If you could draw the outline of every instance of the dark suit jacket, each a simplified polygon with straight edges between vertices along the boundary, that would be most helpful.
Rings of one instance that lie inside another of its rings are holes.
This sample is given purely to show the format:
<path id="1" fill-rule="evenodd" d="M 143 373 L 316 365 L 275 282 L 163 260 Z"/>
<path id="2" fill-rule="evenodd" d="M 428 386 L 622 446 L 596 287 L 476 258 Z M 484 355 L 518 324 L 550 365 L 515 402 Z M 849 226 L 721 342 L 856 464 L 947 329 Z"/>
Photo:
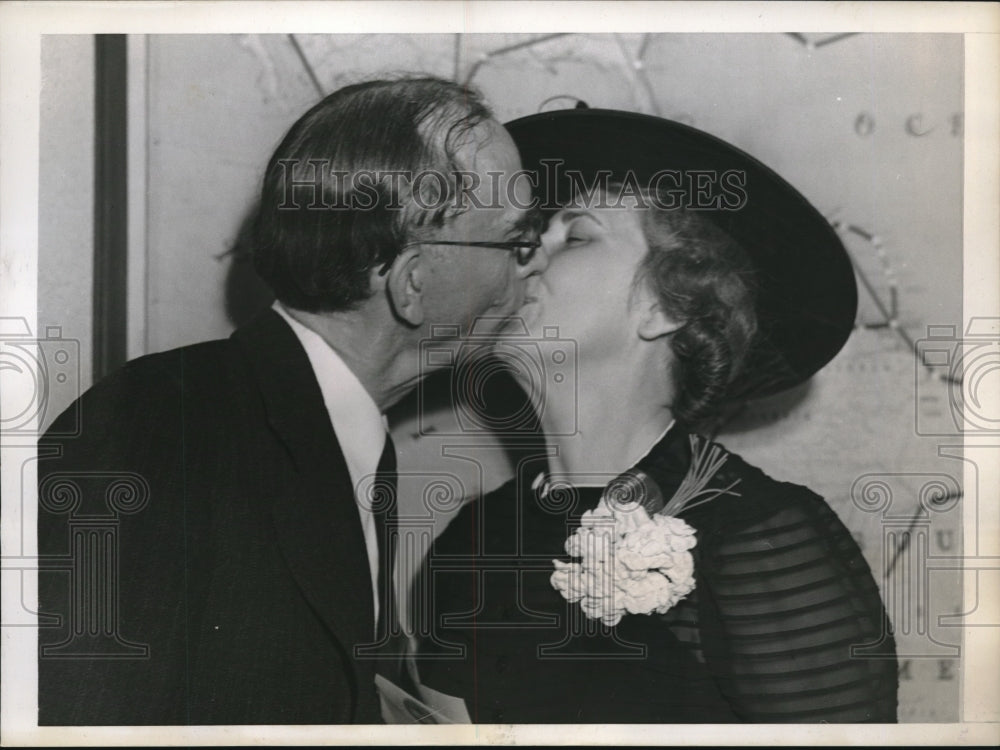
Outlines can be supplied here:
<path id="1" fill-rule="evenodd" d="M 355 658 L 354 647 L 373 640 L 373 602 L 364 541 L 349 474 L 308 360 L 292 330 L 271 310 L 228 338 L 136 359 L 82 396 L 79 436 L 65 439 L 43 437 L 39 450 L 39 549 L 45 568 L 40 575 L 39 723 L 44 725 L 380 723 L 373 661 Z M 57 423 L 48 435 L 66 430 Z"/>

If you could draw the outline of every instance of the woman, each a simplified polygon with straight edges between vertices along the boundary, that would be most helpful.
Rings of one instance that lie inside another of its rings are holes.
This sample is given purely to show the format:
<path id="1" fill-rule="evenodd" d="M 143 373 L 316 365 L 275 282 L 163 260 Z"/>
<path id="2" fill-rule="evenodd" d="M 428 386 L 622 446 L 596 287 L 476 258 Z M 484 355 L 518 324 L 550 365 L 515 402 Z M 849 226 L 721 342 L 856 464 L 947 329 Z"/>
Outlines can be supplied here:
<path id="1" fill-rule="evenodd" d="M 425 699 L 442 707 L 450 696 L 463 701 L 472 721 L 492 723 L 895 722 L 897 679 L 892 636 L 872 575 L 850 534 L 823 500 L 804 487 L 778 481 L 689 430 L 735 397 L 773 393 L 805 380 L 836 354 L 850 331 L 857 299 L 848 260 L 834 232 L 794 189 L 751 157 L 708 135 L 662 119 L 609 111 L 575 110 L 526 118 L 508 125 L 528 169 L 536 168 L 541 200 L 567 205 L 552 216 L 542 240 L 550 266 L 520 313 L 531 336 L 500 345 L 538 353 L 538 366 L 563 373 L 563 383 L 525 384 L 546 436 L 547 450 L 520 465 L 517 478 L 459 513 L 436 543 L 425 569 L 430 586 L 431 628 L 420 644 L 418 666 Z M 566 196 L 603 169 L 610 179 L 596 189 Z M 545 168 L 558 158 L 563 174 Z"/>

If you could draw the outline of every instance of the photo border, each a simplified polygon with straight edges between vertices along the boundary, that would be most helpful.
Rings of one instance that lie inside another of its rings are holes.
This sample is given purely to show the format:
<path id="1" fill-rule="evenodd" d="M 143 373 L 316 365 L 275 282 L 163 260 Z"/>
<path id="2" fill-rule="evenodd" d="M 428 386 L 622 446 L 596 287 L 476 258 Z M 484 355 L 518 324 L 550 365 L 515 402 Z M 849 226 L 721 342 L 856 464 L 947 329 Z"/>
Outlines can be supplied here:
<path id="1" fill-rule="evenodd" d="M 964 290 L 963 323 L 975 317 L 1000 318 L 1000 229 L 996 208 L 1000 203 L 1000 34 L 1000 6 L 974 3 L 737 3 L 715 2 L 452 2 L 234 2 L 0 3 L 0 240 L 0 316 L 23 316 L 34 331 L 37 320 L 40 50 L 42 34 L 141 33 L 330 33 L 625 32 L 629 31 L 712 32 L 836 31 L 964 33 L 965 39 Z M 657 725 L 575 727 L 540 725 L 422 726 L 36 727 L 37 632 L 31 627 L 7 627 L 2 634 L 2 681 L 0 729 L 4 745 L 269 744 L 660 744 L 826 745 L 833 744 L 992 744 L 1000 740 L 1000 628 L 966 627 L 962 643 L 969 658 L 962 663 L 961 723 L 859 726 L 686 725 L 679 729 Z M 34 534 L 25 535 L 23 550 L 20 529 L 35 527 L 34 498 L 19 498 L 20 470 L 4 470 L 2 478 L 3 556 L 33 554 Z M 980 501 L 980 515 L 965 514 L 964 539 L 979 539 L 978 556 L 999 556 L 1000 505 Z M 976 466 L 967 461 L 964 482 L 986 500 L 1000 487 L 1000 466 Z M 26 459 L 24 447 L 0 442 L 0 466 L 19 468 Z M 977 601 L 976 576 L 965 576 L 965 601 Z M 23 605 L 9 585 L 3 589 L 3 608 Z M 998 622 L 1000 601 L 978 602 Z M 965 448 L 987 446 L 980 437 L 965 436 Z M 22 603 L 33 612 L 35 600 Z M 1000 411 L 995 401 L 987 410 Z"/>

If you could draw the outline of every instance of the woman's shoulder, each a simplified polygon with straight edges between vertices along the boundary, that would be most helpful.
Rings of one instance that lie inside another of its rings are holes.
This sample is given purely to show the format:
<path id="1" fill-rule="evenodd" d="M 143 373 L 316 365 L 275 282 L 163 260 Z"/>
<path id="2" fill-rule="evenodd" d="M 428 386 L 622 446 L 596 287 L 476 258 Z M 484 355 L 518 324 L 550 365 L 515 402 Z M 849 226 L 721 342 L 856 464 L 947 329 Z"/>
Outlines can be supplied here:
<path id="1" fill-rule="evenodd" d="M 730 538 L 739 533 L 757 534 L 780 533 L 792 526 L 800 527 L 804 533 L 825 534 L 831 525 L 841 525 L 835 513 L 823 497 L 804 485 L 778 479 L 717 443 L 712 442 L 710 446 L 720 450 L 724 459 L 711 486 L 728 487 L 728 491 L 693 509 L 684 515 L 702 534 Z"/>
<path id="2" fill-rule="evenodd" d="M 775 479 L 737 455 L 727 452 L 725 463 L 718 473 L 725 486 L 732 485 L 732 493 L 719 496 L 681 515 L 696 530 L 697 548 L 703 574 L 729 593 L 742 596 L 750 590 L 784 591 L 786 587 L 809 591 L 821 585 L 846 585 L 871 588 L 870 569 L 853 536 L 831 507 L 822 497 L 805 486 Z"/>

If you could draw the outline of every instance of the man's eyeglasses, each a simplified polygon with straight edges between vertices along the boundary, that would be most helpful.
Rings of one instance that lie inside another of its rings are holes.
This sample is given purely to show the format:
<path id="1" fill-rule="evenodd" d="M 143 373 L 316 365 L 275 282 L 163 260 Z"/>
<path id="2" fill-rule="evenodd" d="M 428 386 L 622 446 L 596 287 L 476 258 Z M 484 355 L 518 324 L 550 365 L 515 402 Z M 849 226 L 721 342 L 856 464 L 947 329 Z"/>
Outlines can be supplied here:
<path id="1" fill-rule="evenodd" d="M 499 249 L 514 253 L 517 265 L 524 266 L 529 264 L 542 244 L 540 240 L 526 241 L 495 242 L 491 241 L 457 241 L 435 240 L 420 240 L 407 243 L 400 250 L 404 250 L 412 246 L 424 244 L 436 245 L 476 247 Z M 384 276 L 391 267 L 396 258 L 394 257 L 382 265 L 379 271 L 379 276 Z"/>

